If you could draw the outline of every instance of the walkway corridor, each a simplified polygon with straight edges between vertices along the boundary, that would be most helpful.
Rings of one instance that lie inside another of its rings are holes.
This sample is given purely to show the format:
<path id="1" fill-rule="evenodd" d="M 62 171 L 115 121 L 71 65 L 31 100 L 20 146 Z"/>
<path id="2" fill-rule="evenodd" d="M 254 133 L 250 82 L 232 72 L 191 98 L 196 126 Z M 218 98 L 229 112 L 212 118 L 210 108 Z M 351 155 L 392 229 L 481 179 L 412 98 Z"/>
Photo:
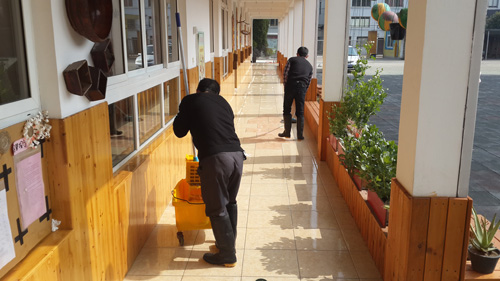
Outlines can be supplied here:
<path id="1" fill-rule="evenodd" d="M 238 197 L 239 214 L 237 243 L 236 243 L 238 263 L 234 269 L 209 265 L 202 260 L 202 255 L 209 250 L 214 251 L 214 239 L 210 229 L 184 232 L 185 246 L 179 246 L 176 236 L 175 209 L 169 206 L 124 280 L 187 281 L 209 280 L 252 281 L 261 278 L 270 281 L 321 280 L 355 281 L 382 281 L 380 275 L 357 228 L 326 164 L 317 160 L 314 138 L 306 124 L 305 141 L 297 142 L 295 135 L 295 126 L 292 127 L 293 134 L 291 139 L 278 139 L 277 134 L 283 130 L 282 120 L 283 88 L 277 75 L 276 64 L 254 64 L 249 70 L 242 85 L 230 102 L 236 115 L 235 125 L 243 147 L 251 156 L 244 164 L 244 175 Z"/>

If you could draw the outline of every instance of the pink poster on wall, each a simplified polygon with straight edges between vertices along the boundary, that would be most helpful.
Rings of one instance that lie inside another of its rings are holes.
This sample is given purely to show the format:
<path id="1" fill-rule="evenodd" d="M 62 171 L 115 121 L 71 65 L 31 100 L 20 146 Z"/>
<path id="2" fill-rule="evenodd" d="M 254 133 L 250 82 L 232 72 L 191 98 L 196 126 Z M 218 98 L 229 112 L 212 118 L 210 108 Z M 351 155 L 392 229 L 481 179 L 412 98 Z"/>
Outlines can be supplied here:
<path id="1" fill-rule="evenodd" d="M 41 161 L 41 153 L 39 152 L 24 159 L 16 163 L 15 167 L 16 175 L 17 192 L 21 217 L 21 222 L 24 230 L 33 222 L 41 217 L 46 211 L 43 176 Z"/>

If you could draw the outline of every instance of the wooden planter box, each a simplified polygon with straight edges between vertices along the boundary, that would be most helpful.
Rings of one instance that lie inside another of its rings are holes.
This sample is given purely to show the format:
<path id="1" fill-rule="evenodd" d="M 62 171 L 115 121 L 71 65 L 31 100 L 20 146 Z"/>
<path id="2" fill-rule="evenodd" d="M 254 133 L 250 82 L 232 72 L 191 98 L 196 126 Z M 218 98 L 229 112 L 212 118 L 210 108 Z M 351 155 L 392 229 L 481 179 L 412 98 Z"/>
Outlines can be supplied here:
<path id="1" fill-rule="evenodd" d="M 381 227 L 385 227 L 387 224 L 387 211 L 384 207 L 384 202 L 380 199 L 376 193 L 370 190 L 367 190 L 368 198 L 367 197 L 367 202 L 370 206 L 374 213 Z"/>
<path id="2" fill-rule="evenodd" d="M 327 151 L 327 163 L 334 177 L 340 191 L 349 208 L 355 222 L 358 227 L 363 238 L 366 243 L 376 265 L 379 271 L 383 275 L 384 273 L 387 238 L 387 228 L 381 228 L 377 220 L 357 188 L 346 169 L 341 164 L 338 154 L 334 151 L 332 146 L 328 144 Z M 342 148 L 339 145 L 339 150 Z"/>

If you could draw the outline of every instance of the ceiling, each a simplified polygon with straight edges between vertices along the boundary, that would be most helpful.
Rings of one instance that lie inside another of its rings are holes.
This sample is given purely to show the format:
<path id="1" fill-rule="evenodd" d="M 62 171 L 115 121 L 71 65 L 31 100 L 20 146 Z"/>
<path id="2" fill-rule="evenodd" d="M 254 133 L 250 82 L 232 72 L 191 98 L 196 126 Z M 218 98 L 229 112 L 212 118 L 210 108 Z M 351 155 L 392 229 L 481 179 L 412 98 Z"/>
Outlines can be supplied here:
<path id="1" fill-rule="evenodd" d="M 242 5 L 244 13 L 248 13 L 250 19 L 280 19 L 284 18 L 293 0 L 241 0 L 238 2 Z"/>

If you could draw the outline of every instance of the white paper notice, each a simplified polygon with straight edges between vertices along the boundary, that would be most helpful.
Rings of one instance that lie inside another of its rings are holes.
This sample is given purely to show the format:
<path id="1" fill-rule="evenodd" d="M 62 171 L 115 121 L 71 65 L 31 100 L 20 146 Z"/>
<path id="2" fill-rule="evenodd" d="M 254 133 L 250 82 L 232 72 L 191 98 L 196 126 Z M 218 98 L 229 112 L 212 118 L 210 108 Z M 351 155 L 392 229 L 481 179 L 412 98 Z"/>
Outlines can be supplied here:
<path id="1" fill-rule="evenodd" d="M 18 198 L 23 229 L 25 229 L 32 223 L 40 218 L 46 211 L 46 207 L 44 193 L 44 187 L 41 160 L 41 153 L 37 153 L 20 161 L 15 165 L 17 189 Z"/>
<path id="2" fill-rule="evenodd" d="M 6 192 L 4 188 L 2 188 L 3 182 L 0 182 L 0 269 L 2 268 L 13 259 L 15 258 L 15 252 L 9 220 L 8 216 L 6 196 Z"/>

